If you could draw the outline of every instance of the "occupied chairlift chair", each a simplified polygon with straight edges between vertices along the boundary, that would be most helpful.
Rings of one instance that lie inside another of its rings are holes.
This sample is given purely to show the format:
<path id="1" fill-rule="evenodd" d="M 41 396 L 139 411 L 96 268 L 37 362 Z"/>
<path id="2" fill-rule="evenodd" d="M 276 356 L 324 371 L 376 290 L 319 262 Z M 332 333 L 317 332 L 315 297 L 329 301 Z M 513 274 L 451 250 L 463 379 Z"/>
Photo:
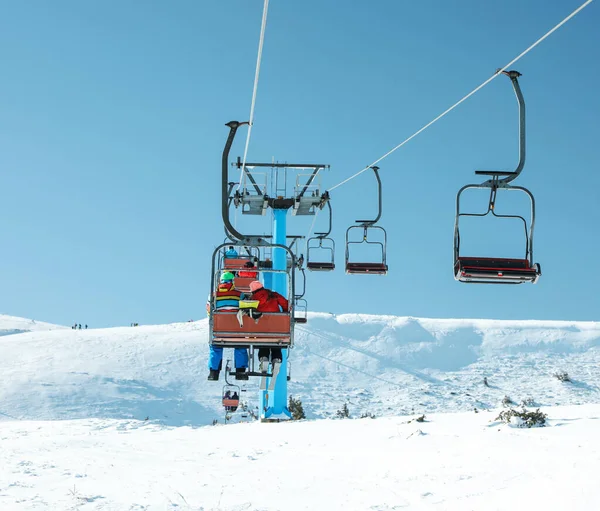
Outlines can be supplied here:
<path id="1" fill-rule="evenodd" d="M 234 285 L 236 289 L 242 292 L 250 292 L 249 283 L 258 278 L 260 255 L 259 247 L 253 247 L 243 246 L 240 251 L 240 255 L 227 257 L 226 250 L 221 252 L 223 252 L 221 265 L 223 269 L 233 272 L 235 276 L 234 281 Z M 228 248 L 233 247 L 237 248 L 234 243 L 229 242 Z"/>
<path id="2" fill-rule="evenodd" d="M 519 150 L 520 156 L 518 166 L 514 172 L 506 171 L 475 171 L 475 175 L 485 175 L 491 178 L 481 184 L 470 184 L 463 187 L 458 192 L 456 202 L 456 213 L 454 233 L 454 274 L 455 280 L 467 283 L 517 284 L 527 282 L 536 283 L 541 274 L 541 266 L 537 263 L 533 263 L 533 235 L 535 219 L 535 203 L 534 198 L 530 191 L 523 187 L 509 185 L 522 171 L 525 161 L 525 106 L 523 96 L 518 81 L 520 74 L 516 71 L 502 72 L 510 78 L 519 104 Z M 459 221 L 460 217 L 467 216 L 483 217 L 490 213 L 496 218 L 514 218 L 519 219 L 523 222 L 525 234 L 525 257 L 521 259 L 516 258 L 468 257 L 460 255 L 460 244 Z M 519 215 L 497 214 L 495 210 L 497 193 L 499 189 L 506 190 L 519 190 L 528 195 L 531 205 L 531 222 L 528 230 L 526 219 Z M 490 194 L 487 211 L 483 213 L 463 213 L 460 209 L 460 197 L 463 191 L 470 188 L 490 188 Z"/>
<path id="3" fill-rule="evenodd" d="M 244 266 L 224 268 L 217 264 L 219 260 L 218 253 L 222 246 L 216 249 L 213 255 L 213 271 L 211 281 L 211 295 L 210 332 L 211 345 L 225 347 L 291 347 L 293 343 L 293 315 L 294 305 L 292 300 L 290 300 L 289 312 L 263 313 L 257 321 L 246 314 L 241 316 L 242 326 L 239 322 L 237 311 L 223 311 L 215 309 L 214 292 L 219 275 L 226 270 L 238 271 L 249 269 Z M 277 270 L 270 268 L 260 268 L 260 273 L 281 273 L 288 274 L 288 296 L 294 296 L 294 281 L 293 270 Z M 287 247 L 277 245 L 278 249 Z"/>
<path id="4" fill-rule="evenodd" d="M 221 256 L 223 249 L 232 243 L 227 242 L 216 247 L 213 253 L 211 271 L 209 333 L 209 341 L 212 346 L 248 348 L 250 357 L 249 376 L 271 376 L 253 371 L 254 358 L 253 351 L 255 347 L 272 347 L 289 348 L 293 347 L 294 333 L 294 301 L 290 300 L 289 310 L 285 312 L 262 313 L 258 321 L 246 315 L 241 316 L 241 327 L 236 311 L 216 310 L 214 298 L 220 275 L 223 271 L 241 269 L 240 266 L 225 268 L 225 260 Z M 268 272 L 287 275 L 288 297 L 294 297 L 295 287 L 295 254 L 285 245 L 269 243 L 262 235 L 243 235 L 230 223 L 229 212 L 231 187 L 229 186 L 227 171 L 229 153 L 237 130 L 243 123 L 232 121 L 226 125 L 231 129 L 223 151 L 222 162 L 222 217 L 227 235 L 230 240 L 238 240 L 236 244 L 252 249 L 263 250 L 276 248 L 285 250 L 293 262 L 292 269 L 278 270 L 270 268 L 259 260 L 258 268 L 261 273 Z M 232 261 L 226 264 L 233 266 Z"/>
<path id="5" fill-rule="evenodd" d="M 386 255 L 387 235 L 386 231 L 382 227 L 375 225 L 379 220 L 382 212 L 382 189 L 380 177 L 378 173 L 379 167 L 375 166 L 370 168 L 374 171 L 378 184 L 378 216 L 373 220 L 357 220 L 357 225 L 351 226 L 347 229 L 346 234 L 345 268 L 347 274 L 376 274 L 385 275 L 388 271 L 388 267 L 386 263 Z M 381 252 L 381 257 L 379 261 L 373 262 L 354 262 L 350 261 L 350 245 L 355 244 L 362 244 L 364 243 L 371 245 L 379 245 Z M 352 229 L 363 229 L 362 241 L 351 241 L 349 236 Z M 383 241 L 370 241 L 368 238 L 369 229 L 372 233 L 375 229 L 381 231 L 383 235 Z"/>
<path id="6" fill-rule="evenodd" d="M 227 413 L 228 412 L 235 412 L 239 405 L 241 390 L 241 388 L 237 385 L 230 384 L 226 376 L 231 372 L 230 363 L 229 359 L 226 364 L 225 379 L 226 383 L 223 387 L 222 396 L 222 403 Z"/>

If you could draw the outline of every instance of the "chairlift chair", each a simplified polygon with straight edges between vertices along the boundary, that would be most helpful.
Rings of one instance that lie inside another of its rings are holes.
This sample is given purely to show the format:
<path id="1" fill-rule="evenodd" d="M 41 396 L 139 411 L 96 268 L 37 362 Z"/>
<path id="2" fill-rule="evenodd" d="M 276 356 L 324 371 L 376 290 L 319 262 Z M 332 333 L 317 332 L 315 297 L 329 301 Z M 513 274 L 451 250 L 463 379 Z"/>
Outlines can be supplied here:
<path id="1" fill-rule="evenodd" d="M 375 224 L 380 220 L 382 209 L 382 189 L 380 177 L 378 173 L 379 167 L 374 166 L 370 168 L 374 171 L 378 184 L 378 216 L 373 220 L 357 220 L 357 225 L 350 226 L 346 232 L 345 269 L 347 274 L 378 274 L 383 275 L 387 274 L 388 270 L 386 259 L 387 234 L 384 228 Z M 381 256 L 377 261 L 365 262 L 356 262 L 350 260 L 350 245 L 356 245 L 360 244 L 375 245 L 379 246 Z M 362 240 L 358 241 L 350 239 L 350 232 L 355 229 L 363 229 Z M 380 231 L 383 238 L 379 241 L 373 241 L 368 238 L 369 231 Z"/>
<path id="2" fill-rule="evenodd" d="M 335 251 L 335 243 L 333 239 L 322 235 L 326 233 L 315 233 L 318 235 L 307 240 L 307 261 L 306 266 L 309 271 L 333 271 L 335 267 L 334 255 Z M 314 253 L 318 253 L 319 255 L 325 257 L 316 257 Z"/>
<path id="3" fill-rule="evenodd" d="M 311 271 L 331 271 L 335 269 L 335 243 L 333 239 L 329 237 L 332 227 L 332 213 L 330 201 L 326 200 L 329 211 L 329 228 L 327 232 L 314 233 L 317 235 L 307 240 L 306 250 L 307 254 L 306 265 L 307 269 Z"/>
<path id="4" fill-rule="evenodd" d="M 225 379 L 226 383 L 223 387 L 222 394 L 222 403 L 227 413 L 228 412 L 235 412 L 239 405 L 241 390 L 240 386 L 229 383 L 227 376 L 230 372 L 230 361 L 228 360 L 226 364 Z"/>
<path id="5" fill-rule="evenodd" d="M 293 320 L 295 279 L 293 270 L 277 270 L 270 268 L 260 268 L 261 273 L 280 273 L 287 274 L 288 292 L 290 306 L 288 312 L 263 312 L 258 320 L 244 314 L 238 318 L 238 311 L 223 311 L 215 308 L 214 292 L 218 284 L 220 272 L 231 269 L 220 266 L 222 259 L 218 256 L 224 244 L 215 249 L 213 256 L 211 283 L 209 327 L 209 341 L 213 346 L 228 347 L 277 347 L 288 348 L 293 346 Z M 268 246 L 284 249 L 295 259 L 289 248 L 284 245 L 270 245 Z"/>
<path id="6" fill-rule="evenodd" d="M 525 106 L 523 96 L 518 81 L 519 72 L 514 71 L 502 72 L 510 78 L 519 104 L 519 150 L 520 156 L 518 166 L 514 172 L 506 171 L 475 171 L 476 175 L 489 176 L 488 180 L 480 184 L 470 184 L 463 187 L 458 192 L 456 202 L 456 212 L 454 234 L 454 279 L 460 282 L 471 283 L 518 284 L 526 282 L 536 283 L 541 275 L 541 266 L 537 263 L 533 263 L 533 236 L 535 220 L 535 201 L 531 192 L 522 186 L 513 186 L 509 184 L 521 173 L 525 162 Z M 490 213 L 497 218 L 520 219 L 523 223 L 525 235 L 525 258 L 505 258 L 460 256 L 460 242 L 459 221 L 462 216 L 484 217 Z M 531 206 L 531 217 L 529 227 L 525 218 L 519 215 L 501 214 L 496 213 L 495 209 L 498 190 L 515 190 L 523 192 L 529 197 Z M 460 203 L 461 194 L 466 190 L 473 188 L 490 188 L 490 194 L 487 211 L 483 213 L 469 213 L 461 212 Z"/>
<path id="7" fill-rule="evenodd" d="M 306 299 L 302 298 L 295 298 L 295 308 L 294 321 L 295 323 L 306 324 L 307 322 L 307 303 Z"/>

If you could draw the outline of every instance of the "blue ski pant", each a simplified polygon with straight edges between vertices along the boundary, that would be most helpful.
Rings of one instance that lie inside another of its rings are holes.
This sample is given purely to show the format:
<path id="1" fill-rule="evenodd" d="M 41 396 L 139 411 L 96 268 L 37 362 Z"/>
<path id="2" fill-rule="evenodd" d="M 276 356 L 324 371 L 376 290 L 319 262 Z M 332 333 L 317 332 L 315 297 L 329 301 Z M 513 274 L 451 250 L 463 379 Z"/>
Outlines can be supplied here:
<path id="1" fill-rule="evenodd" d="M 211 345 L 208 362 L 209 369 L 214 370 L 219 370 L 222 368 L 223 348 L 214 346 Z M 246 348 L 235 348 L 234 353 L 234 363 L 236 368 L 247 368 L 249 360 L 248 353 Z"/>

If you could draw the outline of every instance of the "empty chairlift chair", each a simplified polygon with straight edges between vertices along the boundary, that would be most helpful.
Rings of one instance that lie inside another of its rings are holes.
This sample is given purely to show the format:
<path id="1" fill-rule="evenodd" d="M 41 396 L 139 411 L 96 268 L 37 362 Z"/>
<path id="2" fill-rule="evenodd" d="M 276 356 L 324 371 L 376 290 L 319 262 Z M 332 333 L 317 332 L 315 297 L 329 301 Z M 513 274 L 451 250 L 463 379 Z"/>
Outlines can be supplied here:
<path id="1" fill-rule="evenodd" d="M 296 298 L 295 302 L 294 323 L 307 324 L 307 301 L 302 298 Z"/>
<path id="2" fill-rule="evenodd" d="M 370 168 L 374 171 L 378 184 L 379 208 L 377 217 L 373 220 L 357 220 L 357 225 L 350 226 L 346 232 L 345 269 L 347 274 L 374 274 L 385 275 L 388 271 L 388 266 L 386 260 L 387 234 L 385 230 L 381 226 L 375 225 L 380 220 L 382 209 L 382 200 L 381 181 L 378 173 L 379 167 L 374 166 Z M 379 257 L 375 260 L 358 262 L 351 256 L 351 245 L 361 245 L 374 246 L 378 247 L 377 253 Z M 351 232 L 362 229 L 362 239 L 358 240 L 351 239 Z M 379 239 L 369 239 L 369 233 L 372 235 L 379 233 Z"/>
<path id="3" fill-rule="evenodd" d="M 306 261 L 306 266 L 309 271 L 333 271 L 335 268 L 335 243 L 333 239 L 328 237 L 332 228 L 332 212 L 330 202 L 326 201 L 329 211 L 329 227 L 327 232 L 322 232 L 316 233 L 316 236 L 308 239 L 306 247 L 307 256 Z"/>
<path id="4" fill-rule="evenodd" d="M 525 110 L 523 97 L 517 79 L 520 74 L 515 71 L 503 72 L 510 78 L 518 100 L 520 120 L 519 130 L 520 134 L 520 159 L 517 168 L 514 172 L 506 171 L 476 171 L 476 175 L 484 175 L 490 178 L 483 183 L 466 185 L 459 190 L 456 201 L 456 213 L 454 235 L 454 276 L 457 281 L 468 283 L 518 284 L 526 282 L 536 283 L 541 274 L 541 268 L 539 264 L 533 262 L 533 233 L 535 221 L 535 203 L 534 198 L 530 191 L 523 187 L 509 185 L 521 172 L 524 166 L 525 158 Z M 523 222 L 525 234 L 525 258 L 504 258 L 465 256 L 460 254 L 460 243 L 459 220 L 464 216 L 483 217 L 491 213 L 495 218 L 504 218 L 517 219 Z M 530 200 L 531 208 L 531 217 L 529 227 L 525 218 L 519 215 L 497 214 L 495 209 L 498 190 L 516 190 L 527 194 Z M 465 190 L 471 188 L 489 188 L 490 192 L 487 211 L 483 213 L 466 213 L 461 211 L 460 202 L 461 195 Z"/>

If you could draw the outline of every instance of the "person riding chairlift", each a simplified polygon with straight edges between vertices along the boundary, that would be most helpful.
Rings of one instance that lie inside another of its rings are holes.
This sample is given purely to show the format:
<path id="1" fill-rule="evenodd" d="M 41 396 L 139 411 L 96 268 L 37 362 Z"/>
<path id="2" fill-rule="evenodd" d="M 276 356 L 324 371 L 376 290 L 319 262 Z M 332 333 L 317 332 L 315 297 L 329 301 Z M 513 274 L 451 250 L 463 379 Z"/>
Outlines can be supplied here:
<path id="1" fill-rule="evenodd" d="M 236 249 L 232 246 L 229 246 L 224 256 L 226 258 L 236 258 L 238 257 L 238 253 Z"/>
<path id="2" fill-rule="evenodd" d="M 249 285 L 251 291 L 250 300 L 258 302 L 255 309 L 258 313 L 269 312 L 288 312 L 289 308 L 289 302 L 285 297 L 275 291 L 264 288 L 263 284 L 259 281 L 252 281 Z M 266 372 L 270 357 L 272 363 L 281 363 L 282 359 L 282 353 L 281 348 L 259 348 L 258 353 L 260 364 L 260 372 Z M 248 299 L 246 294 L 243 298 Z"/>
<path id="3" fill-rule="evenodd" d="M 226 272 L 221 275 L 220 282 L 215 293 L 215 309 L 218 311 L 238 311 L 239 307 L 241 292 L 235 289 L 233 281 L 235 276 L 230 272 Z M 222 368 L 223 348 L 211 345 L 208 364 L 209 368 L 208 380 L 214 381 L 218 381 L 220 372 Z M 248 353 L 246 348 L 235 348 L 234 357 L 236 372 L 236 379 L 241 380 L 247 380 L 249 376 L 245 373 L 248 367 Z M 206 307 L 207 315 L 210 315 L 210 294 Z"/>
<path id="4" fill-rule="evenodd" d="M 237 274 L 238 277 L 249 278 L 255 278 L 255 280 L 258 276 L 258 272 L 253 269 L 256 267 L 256 263 L 257 259 L 255 257 L 254 261 L 247 261 L 244 266 L 246 269 L 238 271 Z"/>

